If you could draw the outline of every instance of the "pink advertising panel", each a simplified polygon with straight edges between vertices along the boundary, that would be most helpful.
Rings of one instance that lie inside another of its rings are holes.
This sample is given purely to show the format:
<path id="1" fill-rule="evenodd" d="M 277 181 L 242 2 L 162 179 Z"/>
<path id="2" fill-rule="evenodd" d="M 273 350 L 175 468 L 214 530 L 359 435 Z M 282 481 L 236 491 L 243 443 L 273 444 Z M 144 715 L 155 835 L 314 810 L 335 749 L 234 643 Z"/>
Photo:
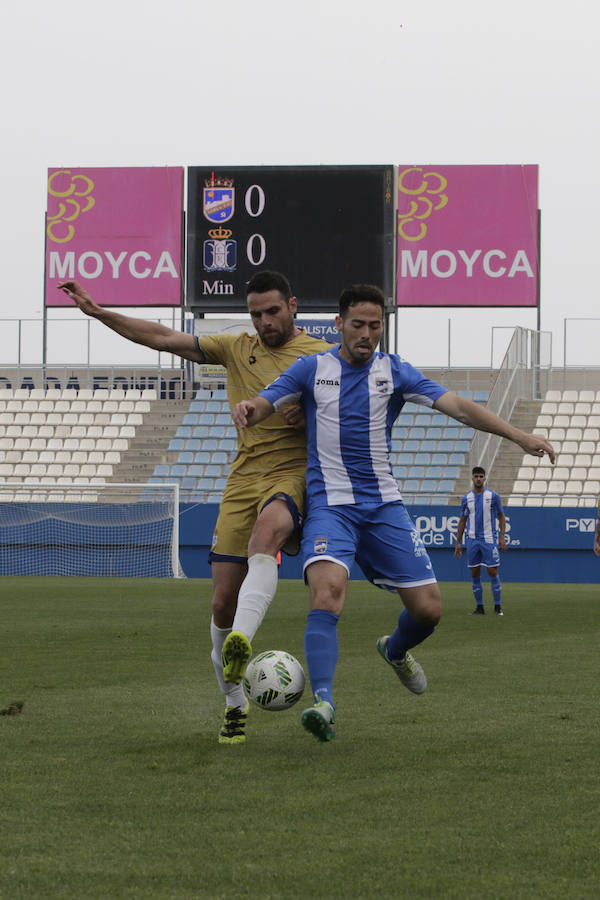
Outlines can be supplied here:
<path id="1" fill-rule="evenodd" d="M 88 290 L 96 302 L 103 306 L 177 306 L 181 305 L 183 177 L 183 167 L 77 168 L 49 169 L 46 228 L 46 268 L 45 301 L 47 307 L 72 306 L 73 302 L 55 287 L 59 281 L 75 279 Z"/>
<path id="2" fill-rule="evenodd" d="M 538 169 L 537 165 L 425 166 L 401 165 L 398 171 L 397 256 L 397 302 L 398 306 L 483 307 L 535 307 L 537 303 L 538 261 Z"/>

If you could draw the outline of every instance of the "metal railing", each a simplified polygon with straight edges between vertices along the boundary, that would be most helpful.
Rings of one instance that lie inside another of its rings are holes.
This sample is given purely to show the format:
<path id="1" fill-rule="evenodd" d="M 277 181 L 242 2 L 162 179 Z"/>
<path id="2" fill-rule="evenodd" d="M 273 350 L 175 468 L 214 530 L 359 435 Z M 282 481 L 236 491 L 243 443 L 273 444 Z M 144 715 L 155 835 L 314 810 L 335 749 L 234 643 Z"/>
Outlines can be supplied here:
<path id="1" fill-rule="evenodd" d="M 518 400 L 541 400 L 548 389 L 552 355 L 551 333 L 516 327 L 489 395 L 487 408 L 505 420 L 509 420 Z M 483 432 L 476 432 L 472 442 L 469 458 L 469 466 L 479 465 L 489 471 L 496 457 L 502 440 L 499 436 Z"/>

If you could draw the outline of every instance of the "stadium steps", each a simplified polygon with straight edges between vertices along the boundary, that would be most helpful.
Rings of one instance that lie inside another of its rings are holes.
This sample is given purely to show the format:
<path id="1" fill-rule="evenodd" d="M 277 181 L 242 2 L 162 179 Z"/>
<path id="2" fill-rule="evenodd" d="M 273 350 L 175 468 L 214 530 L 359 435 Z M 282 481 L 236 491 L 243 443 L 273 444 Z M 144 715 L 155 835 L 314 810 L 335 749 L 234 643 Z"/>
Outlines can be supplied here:
<path id="1" fill-rule="evenodd" d="M 143 424 L 137 427 L 135 436 L 131 441 L 127 452 L 123 454 L 120 464 L 114 467 L 113 474 L 109 481 L 116 483 L 144 483 L 152 476 L 155 465 L 163 463 L 166 459 L 166 450 L 190 404 L 190 400 L 157 400 L 152 403 L 150 412 L 145 415 Z"/>
<path id="2" fill-rule="evenodd" d="M 499 494 L 504 502 L 512 492 L 512 488 L 523 459 L 524 451 L 512 442 L 503 438 L 499 452 L 487 477 L 488 485 Z M 541 406 L 541 401 L 519 400 L 516 405 L 510 418 L 510 423 L 528 433 L 534 432 L 537 419 Z M 451 503 L 459 504 L 462 497 L 472 486 L 470 464 L 468 458 L 459 474 L 455 488 L 455 492 L 451 498 Z"/>

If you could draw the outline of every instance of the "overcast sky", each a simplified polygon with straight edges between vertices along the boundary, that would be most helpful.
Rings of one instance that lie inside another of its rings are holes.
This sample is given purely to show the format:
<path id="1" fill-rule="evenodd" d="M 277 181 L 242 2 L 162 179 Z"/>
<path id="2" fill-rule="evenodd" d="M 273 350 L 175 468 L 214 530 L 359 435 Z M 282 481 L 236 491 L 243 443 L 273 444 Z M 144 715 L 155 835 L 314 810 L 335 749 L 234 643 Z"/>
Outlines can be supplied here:
<path id="1" fill-rule="evenodd" d="M 40 318 L 42 309 L 45 198 L 47 167 L 237 164 L 430 164 L 539 163 L 542 213 L 542 328 L 553 332 L 554 364 L 562 364 L 564 319 L 599 317 L 597 322 L 570 322 L 567 363 L 598 364 L 600 313 L 597 261 L 599 254 L 599 6 L 590 0 L 509 0 L 495 4 L 465 0 L 351 4 L 344 0 L 305 0 L 300 5 L 268 0 L 213 2 L 110 0 L 96 4 L 72 0 L 23 0 L 3 6 L 0 27 L 0 65 L 2 72 L 1 262 L 0 317 Z M 399 352 L 420 366 L 446 363 L 450 318 L 453 365 L 489 365 L 491 326 L 536 325 L 536 310 L 439 310 L 434 314 L 410 310 L 401 312 Z M 61 357 L 60 331 L 55 328 L 52 353 L 58 361 Z M 9 361 L 5 335 L 14 334 L 5 324 L 1 362 Z M 65 330 L 65 342 L 81 339 Z"/>

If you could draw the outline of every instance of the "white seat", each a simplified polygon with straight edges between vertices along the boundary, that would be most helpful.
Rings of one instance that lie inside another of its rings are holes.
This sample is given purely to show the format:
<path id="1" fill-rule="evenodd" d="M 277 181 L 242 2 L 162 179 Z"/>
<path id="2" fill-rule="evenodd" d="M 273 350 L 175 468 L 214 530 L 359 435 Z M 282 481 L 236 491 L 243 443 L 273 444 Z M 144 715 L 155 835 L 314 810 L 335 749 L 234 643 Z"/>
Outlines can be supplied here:
<path id="1" fill-rule="evenodd" d="M 561 498 L 560 505 L 562 507 L 576 507 L 578 504 L 578 498 L 576 498 L 572 496 L 564 496 Z"/>
<path id="2" fill-rule="evenodd" d="M 562 394 L 562 402 L 569 402 L 573 403 L 577 402 L 579 398 L 578 391 L 574 390 L 565 390 Z"/>
<path id="3" fill-rule="evenodd" d="M 565 441 L 561 448 L 561 452 L 564 453 L 576 454 L 579 449 L 579 445 L 574 441 Z"/>
<path id="4" fill-rule="evenodd" d="M 135 407 L 134 412 L 144 414 L 150 412 L 151 406 L 150 402 L 146 400 L 140 400 L 135 403 Z"/>
<path id="5" fill-rule="evenodd" d="M 561 402 L 557 405 L 557 409 L 556 411 L 558 415 L 566 415 L 571 416 L 574 411 L 574 402 Z"/>
<path id="6" fill-rule="evenodd" d="M 125 399 L 135 401 L 142 399 L 148 399 L 146 398 L 142 398 L 142 392 L 138 389 L 128 389 L 125 394 Z"/>
<path id="7" fill-rule="evenodd" d="M 538 496 L 528 496 L 525 500 L 525 506 L 532 507 L 538 507 L 542 505 L 542 497 Z"/>
<path id="8" fill-rule="evenodd" d="M 582 429 L 578 427 L 576 428 L 570 427 L 566 429 L 565 440 L 570 441 L 581 441 L 582 437 Z"/>
<path id="9" fill-rule="evenodd" d="M 80 440 L 78 449 L 87 453 L 95 449 L 98 440 L 98 438 L 87 437 Z"/>
<path id="10" fill-rule="evenodd" d="M 18 463 L 23 462 L 22 451 L 18 450 L 8 450 L 4 451 L 4 455 L 5 453 L 4 461 L 8 463 L 12 463 L 14 464 Z"/>
<path id="11" fill-rule="evenodd" d="M 570 427 L 575 428 L 583 429 L 587 427 L 588 423 L 588 417 L 583 415 L 573 415 L 571 418 L 571 422 Z"/>
<path id="12" fill-rule="evenodd" d="M 105 453 L 104 462 L 111 465 L 118 465 L 120 462 L 120 453 L 116 451 L 112 450 Z"/>
<path id="13" fill-rule="evenodd" d="M 529 454 L 525 454 L 521 462 L 521 465 L 529 467 L 537 467 L 540 461 L 540 458 Z"/>
<path id="14" fill-rule="evenodd" d="M 19 425 L 25 426 L 30 424 L 30 420 L 31 414 L 23 412 L 16 412 L 14 415 L 14 424 Z"/>
<path id="15" fill-rule="evenodd" d="M 125 399 L 125 391 L 122 389 L 112 389 L 109 394 L 109 400 L 114 401 L 120 401 Z"/>
<path id="16" fill-rule="evenodd" d="M 135 428 L 130 425 L 125 425 L 120 427 L 118 436 L 121 438 L 131 438 L 135 437 Z"/>
<path id="17" fill-rule="evenodd" d="M 109 393 L 107 389 L 95 389 L 93 395 L 93 400 L 99 400 L 105 402 L 109 397 Z"/>
<path id="18" fill-rule="evenodd" d="M 25 476 L 30 474 L 30 468 L 31 468 L 30 464 L 22 463 L 23 462 L 14 464 L 14 476 Z"/>
<path id="19" fill-rule="evenodd" d="M 127 415 L 127 420 L 126 424 L 134 426 L 138 426 L 143 424 L 143 416 L 138 413 L 131 413 Z"/>
<path id="20" fill-rule="evenodd" d="M 119 403 L 115 400 L 111 399 L 104 402 L 102 412 L 109 414 L 111 414 L 119 412 Z"/>
<path id="21" fill-rule="evenodd" d="M 540 414 L 554 416 L 557 412 L 558 403 L 546 401 L 542 403 L 540 410 Z"/>
<path id="22" fill-rule="evenodd" d="M 103 427 L 102 432 L 102 437 L 109 438 L 119 438 L 120 427 L 112 425 L 108 425 Z"/>
<path id="23" fill-rule="evenodd" d="M 37 456 L 39 463 L 51 463 L 55 461 L 55 451 L 51 450 L 45 450 L 38 453 Z M 30 452 L 35 452 L 34 450 Z"/>
<path id="24" fill-rule="evenodd" d="M 70 411 L 73 412 L 82 413 L 87 411 L 87 404 L 85 401 L 77 399 L 79 400 L 74 400 L 71 404 Z"/>
<path id="25" fill-rule="evenodd" d="M 38 412 L 38 401 L 30 399 L 23 401 L 23 405 L 22 409 L 26 412 Z"/>
<path id="26" fill-rule="evenodd" d="M 553 471 L 552 467 L 543 465 L 537 467 L 535 471 L 535 481 L 542 480 L 547 481 L 551 479 Z"/>
<path id="27" fill-rule="evenodd" d="M 595 399 L 595 395 L 594 391 L 590 390 L 579 390 L 579 402 L 583 402 L 592 403 Z"/>
<path id="28" fill-rule="evenodd" d="M 47 444 L 47 440 L 42 437 L 30 438 L 30 445 L 31 449 L 38 450 L 42 450 L 46 448 Z"/>
<path id="29" fill-rule="evenodd" d="M 536 432 L 539 428 L 550 428 L 554 426 L 554 417 L 547 415 L 539 415 L 536 424 L 535 428 Z"/>
<path id="30" fill-rule="evenodd" d="M 65 413 L 61 414 L 61 424 L 74 426 L 80 424 L 78 420 L 78 413 Z"/>
<path id="31" fill-rule="evenodd" d="M 542 501 L 542 507 L 555 507 L 559 506 L 560 501 L 560 497 L 555 494 L 549 494 L 544 497 Z"/>
<path id="32" fill-rule="evenodd" d="M 45 414 L 46 416 L 46 420 L 45 424 L 53 426 L 58 426 L 63 424 L 63 413 L 54 412 Z"/>
<path id="33" fill-rule="evenodd" d="M 573 466 L 577 467 L 581 467 L 587 469 L 591 464 L 591 460 L 592 458 L 590 454 L 581 453 L 574 456 Z"/>
<path id="34" fill-rule="evenodd" d="M 63 475 L 63 468 L 64 468 L 62 464 L 54 463 L 50 463 L 47 468 L 47 473 L 49 476 L 56 477 Z"/>
<path id="35" fill-rule="evenodd" d="M 127 424 L 127 418 L 125 414 L 119 413 L 115 413 L 111 415 L 110 425 L 119 426 Z"/>
<path id="36" fill-rule="evenodd" d="M 0 449 L 4 450 L 8 450 L 13 449 L 14 444 L 15 440 L 22 440 L 18 439 L 2 437 L 0 440 Z"/>
<path id="37" fill-rule="evenodd" d="M 61 395 L 61 391 L 55 388 L 48 388 L 44 393 L 43 399 L 52 403 L 54 403 L 60 399 Z"/>
<path id="38" fill-rule="evenodd" d="M 92 477 L 96 475 L 97 467 L 93 464 L 88 463 L 81 466 L 80 473 L 81 477 Z"/>
<path id="39" fill-rule="evenodd" d="M 81 389 L 77 395 L 77 399 L 83 400 L 87 402 L 92 400 L 94 394 L 93 390 L 89 389 Z"/>
<path id="40" fill-rule="evenodd" d="M 63 465 L 71 462 L 71 458 L 72 454 L 71 451 L 65 450 L 59 450 L 55 452 L 55 462 Z"/>
<path id="41" fill-rule="evenodd" d="M 72 439 L 80 439 L 85 437 L 88 431 L 85 426 L 80 426 L 79 425 L 72 427 L 69 432 L 69 437 Z"/>
<path id="42" fill-rule="evenodd" d="M 581 494 L 583 485 L 581 480 L 576 480 L 571 479 L 567 483 L 565 487 L 565 492 L 577 496 Z"/>
<path id="43" fill-rule="evenodd" d="M 546 392 L 545 399 L 547 401 L 560 402 L 561 398 L 561 392 L 556 390 L 549 390 Z"/>
<path id="44" fill-rule="evenodd" d="M 96 439 L 102 436 L 105 426 L 99 425 L 93 425 L 87 427 L 85 436 L 89 438 Z"/>
<path id="45" fill-rule="evenodd" d="M 94 413 L 94 424 L 102 426 L 110 424 L 110 419 L 111 417 L 109 413 L 106 412 Z"/>
<path id="46" fill-rule="evenodd" d="M 586 417 L 591 414 L 591 403 L 587 402 L 576 402 L 574 409 L 574 415 L 581 415 Z"/>
<path id="47" fill-rule="evenodd" d="M 567 481 L 569 478 L 570 467 L 564 466 L 560 466 L 557 464 L 552 471 L 552 481 L 557 480 Z"/>
<path id="48" fill-rule="evenodd" d="M 130 400 L 124 400 L 119 403 L 119 407 L 118 411 L 121 413 L 133 413 L 135 408 L 134 401 Z"/>
<path id="49" fill-rule="evenodd" d="M 528 494 L 530 489 L 530 482 L 526 480 L 518 480 L 514 482 L 512 492 L 516 494 Z"/>
<path id="50" fill-rule="evenodd" d="M 596 453 L 597 446 L 596 442 L 582 440 L 579 445 L 579 453 L 592 454 Z"/>
<path id="51" fill-rule="evenodd" d="M 104 464 L 100 464 L 97 468 L 97 476 L 106 478 L 111 477 L 113 473 L 113 469 L 112 465 Z"/>
<path id="52" fill-rule="evenodd" d="M 518 471 L 517 476 L 517 480 L 527 480 L 529 481 L 533 479 L 535 470 L 533 467 L 525 466 L 521 466 Z"/>
<path id="53" fill-rule="evenodd" d="M 553 479 L 548 485 L 548 489 L 547 490 L 549 494 L 561 495 L 564 494 L 566 482 L 563 480 L 557 480 Z"/>
<path id="54" fill-rule="evenodd" d="M 73 451 L 71 457 L 71 462 L 75 464 L 80 465 L 87 463 L 88 459 L 88 453 L 80 449 L 79 450 Z"/>
<path id="55" fill-rule="evenodd" d="M 79 476 L 79 465 L 71 463 L 65 465 L 63 471 L 63 475 L 68 476 L 72 478 Z"/>
<path id="56" fill-rule="evenodd" d="M 0 478 L 4 478 L 10 476 L 12 476 L 14 468 L 14 464 L 10 463 L 2 462 L 0 465 Z"/>
<path id="57" fill-rule="evenodd" d="M 88 453 L 88 462 L 92 463 L 97 465 L 104 462 L 104 453 L 100 451 L 95 450 Z"/>
<path id="58" fill-rule="evenodd" d="M 579 503 L 579 507 L 593 508 L 597 508 L 597 499 L 593 496 L 589 496 L 585 495 L 580 498 Z"/>
<path id="59" fill-rule="evenodd" d="M 553 428 L 555 427 L 549 429 L 548 434 L 548 439 L 551 442 L 563 441 L 565 438 L 565 428 Z"/>
<path id="60" fill-rule="evenodd" d="M 582 493 L 587 495 L 591 494 L 595 496 L 600 495 L 600 481 L 594 480 L 588 480 L 584 483 Z"/>
<path id="61" fill-rule="evenodd" d="M 10 412 L 0 412 L 0 424 L 10 425 L 14 423 L 14 413 Z"/>
<path id="62" fill-rule="evenodd" d="M 18 412 L 22 411 L 23 400 L 18 400 L 12 399 L 7 402 L 6 407 L 7 412 Z"/>
<path id="63" fill-rule="evenodd" d="M 570 476 L 571 480 L 579 480 L 584 481 L 587 477 L 587 467 L 575 466 L 571 469 Z"/>
<path id="64" fill-rule="evenodd" d="M 78 424 L 88 427 L 87 426 L 96 424 L 95 421 L 95 415 L 91 413 L 78 413 Z"/>
<path id="65" fill-rule="evenodd" d="M 592 441 L 596 443 L 600 440 L 600 429 L 595 427 L 587 427 L 583 429 L 582 440 Z"/>
<path id="66" fill-rule="evenodd" d="M 101 401 L 91 400 L 86 402 L 86 407 L 85 411 L 91 413 L 101 413 L 103 410 L 103 404 Z"/>
<path id="67" fill-rule="evenodd" d="M 120 437 L 113 440 L 112 442 L 113 450 L 121 452 L 126 452 L 130 442 L 126 439 Z"/>
<path id="68" fill-rule="evenodd" d="M 596 480 L 600 481 L 600 466 L 591 466 L 588 470 L 588 478 L 592 480 Z"/>
<path id="69" fill-rule="evenodd" d="M 145 389 L 142 391 L 141 398 L 142 400 L 153 401 L 157 400 L 157 391 L 154 389 Z"/>
<path id="70" fill-rule="evenodd" d="M 566 429 L 570 427 L 570 416 L 566 415 L 555 415 L 552 421 L 552 427 L 560 427 Z"/>
<path id="71" fill-rule="evenodd" d="M 47 414 L 42 412 L 34 412 L 30 414 L 30 424 L 39 425 L 46 424 L 47 418 Z"/>

